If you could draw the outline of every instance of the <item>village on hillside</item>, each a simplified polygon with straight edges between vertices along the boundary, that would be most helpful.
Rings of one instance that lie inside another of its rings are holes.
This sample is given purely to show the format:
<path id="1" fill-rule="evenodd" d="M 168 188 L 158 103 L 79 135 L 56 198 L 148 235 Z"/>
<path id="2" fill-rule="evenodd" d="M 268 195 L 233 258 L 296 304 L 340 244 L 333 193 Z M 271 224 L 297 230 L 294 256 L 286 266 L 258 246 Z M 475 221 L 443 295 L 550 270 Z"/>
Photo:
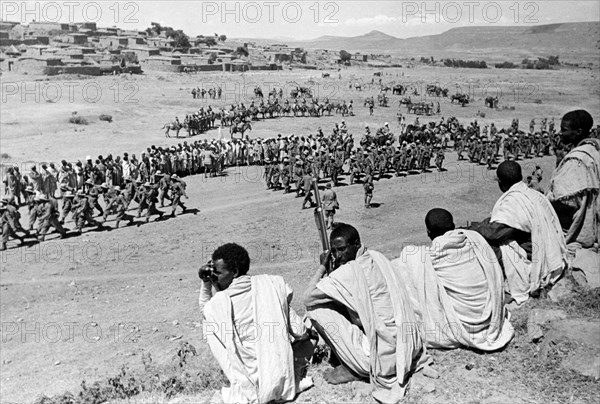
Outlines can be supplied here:
<path id="1" fill-rule="evenodd" d="M 42 22 L 34 21 L 26 25 L 15 22 L 0 21 L 0 71 L 24 74 L 52 75 L 65 74 L 99 75 L 121 73 L 139 74 L 145 71 L 180 72 L 201 72 L 212 71 L 235 72 L 253 70 L 275 70 L 291 68 L 318 69 L 336 68 L 341 65 L 360 64 L 370 67 L 393 67 L 389 55 L 369 55 L 336 50 L 332 51 L 323 49 L 307 51 L 282 44 L 257 44 L 253 42 L 242 42 L 228 41 L 225 35 L 188 37 L 181 31 L 155 23 L 145 31 L 127 30 L 115 27 L 99 27 L 93 22 L 72 23 Z"/>

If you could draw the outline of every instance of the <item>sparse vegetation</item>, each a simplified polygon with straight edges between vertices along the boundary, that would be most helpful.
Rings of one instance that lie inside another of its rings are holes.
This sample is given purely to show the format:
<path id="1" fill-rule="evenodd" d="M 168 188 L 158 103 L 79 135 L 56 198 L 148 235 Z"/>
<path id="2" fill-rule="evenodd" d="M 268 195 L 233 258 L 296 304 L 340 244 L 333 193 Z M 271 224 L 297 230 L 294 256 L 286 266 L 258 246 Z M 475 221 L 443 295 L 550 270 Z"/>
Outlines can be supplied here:
<path id="1" fill-rule="evenodd" d="M 149 353 L 144 353 L 142 357 L 143 369 L 133 370 L 123 366 L 117 375 L 89 384 L 84 381 L 81 384 L 81 390 L 76 394 L 68 392 L 51 397 L 43 396 L 36 399 L 35 404 L 98 404 L 110 401 L 129 399 L 138 395 L 143 392 L 150 392 L 158 394 L 168 399 L 180 394 L 195 394 L 200 393 L 209 388 L 216 389 L 227 382 L 227 380 L 215 361 L 202 361 L 197 354 L 195 347 L 187 342 L 181 342 L 177 348 L 170 364 L 166 365 L 158 365 L 153 363 L 153 359 Z"/>
<path id="2" fill-rule="evenodd" d="M 484 61 L 467 61 L 460 59 L 445 59 L 443 62 L 445 66 L 449 67 L 470 68 L 478 68 L 485 69 L 488 67 L 486 62 Z"/>
<path id="3" fill-rule="evenodd" d="M 511 62 L 505 61 L 506 62 L 494 64 L 494 67 L 500 69 L 509 69 L 520 68 L 520 66 L 516 64 Z"/>
<path id="4" fill-rule="evenodd" d="M 69 123 L 80 125 L 87 125 L 90 123 L 84 117 L 80 116 L 78 116 L 76 111 L 75 111 L 69 119 Z"/>
<path id="5" fill-rule="evenodd" d="M 99 116 L 99 120 L 101 121 L 105 121 L 111 123 L 113 119 L 112 115 L 106 114 L 102 114 Z"/>

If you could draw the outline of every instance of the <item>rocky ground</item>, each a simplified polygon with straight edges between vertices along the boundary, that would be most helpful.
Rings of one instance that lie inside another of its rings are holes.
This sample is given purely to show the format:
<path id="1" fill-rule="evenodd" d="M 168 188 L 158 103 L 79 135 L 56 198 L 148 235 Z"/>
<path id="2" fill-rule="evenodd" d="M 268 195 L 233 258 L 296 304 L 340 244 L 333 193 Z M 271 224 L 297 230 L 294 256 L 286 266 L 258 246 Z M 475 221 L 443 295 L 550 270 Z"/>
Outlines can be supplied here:
<path id="1" fill-rule="evenodd" d="M 1 256 L 0 305 L 2 324 L 0 393 L 5 402 L 31 402 L 43 395 L 56 397 L 67 391 L 87 399 L 107 397 L 119 402 L 205 402 L 224 381 L 202 339 L 197 302 L 199 284 L 196 272 L 217 245 L 231 241 L 247 246 L 252 258 L 251 273 L 281 274 L 295 291 L 294 308 L 303 313 L 300 302 L 306 283 L 316 266 L 319 242 L 311 210 L 300 210 L 301 200 L 265 189 L 258 166 L 227 169 L 226 176 L 209 180 L 199 176 L 186 178 L 191 212 L 165 221 L 101 232 L 87 231 L 82 236 L 59 240 L 52 236 L 45 243 L 19 248 L 14 244 Z M 39 100 L 8 94 L 0 115 L 2 164 L 81 159 L 86 155 L 138 153 L 150 145 L 167 146 L 190 139 L 165 139 L 161 125 L 202 105 L 218 105 L 218 101 L 191 100 L 191 87 L 210 82 L 252 88 L 255 82 L 283 87 L 293 82 L 315 85 L 323 96 L 354 100 L 356 116 L 345 119 L 357 139 L 366 121 L 373 129 L 388 120 L 395 131 L 398 96 L 391 96 L 391 108 L 376 108 L 374 117 L 361 105 L 364 98 L 377 90 L 348 91 L 348 79 L 371 82 L 372 70 L 342 70 L 342 79 L 323 80 L 314 72 L 287 72 L 218 76 L 175 76 L 105 77 L 92 80 L 65 78 L 36 82 L 35 78 L 2 76 L 3 83 L 11 81 L 19 86 L 53 83 L 64 89 L 71 80 L 82 87 L 100 86 L 103 96 L 93 104 L 76 92 L 71 103 L 66 94 L 50 103 L 42 92 Z M 504 351 L 490 354 L 461 350 L 432 352 L 439 379 L 417 378 L 407 397 L 407 403 L 586 403 L 599 401 L 598 367 L 600 292 L 569 277 L 552 294 L 535 299 L 512 313 L 517 336 Z M 394 259 L 406 243 L 427 243 L 423 215 L 434 206 L 451 210 L 458 226 L 487 217 L 500 193 L 491 170 L 456 160 L 455 154 L 448 152 L 445 173 L 434 172 L 402 178 L 390 177 L 376 183 L 373 201 L 379 207 L 364 210 L 361 185 L 337 187 L 341 207 L 336 219 L 357 226 L 366 245 Z M 462 108 L 441 99 L 443 116 L 456 116 L 462 121 L 494 122 L 501 128 L 517 116 L 526 128 L 531 118 L 556 117 L 575 107 L 586 107 L 596 119 L 600 118 L 600 101 L 586 71 L 535 72 L 477 71 L 466 69 L 425 68 L 388 70 L 383 82 L 418 80 L 479 87 L 475 104 Z M 298 402 L 369 402 L 368 386 L 362 383 L 333 387 L 324 384 L 320 372 L 329 365 L 325 361 L 310 368 L 316 386 L 299 397 Z M 250 137 L 313 133 L 319 125 L 326 131 L 342 116 L 315 118 L 282 118 L 255 123 Z M 480 89 L 502 88 L 501 106 L 515 106 L 515 110 L 485 110 Z M 542 165 L 545 186 L 555 164 L 552 156 L 523 162 L 525 172 Z M 91 121 L 88 126 L 70 125 L 67 121 L 74 111 Z M 509 92 L 518 83 L 527 83 L 530 93 L 517 95 Z M 246 101 L 242 90 L 221 102 Z M 101 112 L 113 115 L 113 123 L 97 121 Z M 216 137 L 215 130 L 198 138 Z M 475 116 L 478 110 L 487 113 L 485 118 Z"/>

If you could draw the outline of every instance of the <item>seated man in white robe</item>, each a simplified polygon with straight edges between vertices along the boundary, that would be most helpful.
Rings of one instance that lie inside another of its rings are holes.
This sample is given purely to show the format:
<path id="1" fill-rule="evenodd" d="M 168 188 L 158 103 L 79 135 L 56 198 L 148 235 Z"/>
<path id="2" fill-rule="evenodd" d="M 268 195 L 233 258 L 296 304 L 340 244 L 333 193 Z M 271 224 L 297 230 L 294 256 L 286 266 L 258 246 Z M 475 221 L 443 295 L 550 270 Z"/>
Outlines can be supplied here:
<path id="1" fill-rule="evenodd" d="M 331 251 L 322 254 L 322 263 L 309 283 L 305 297 L 308 314 L 314 326 L 342 364 L 324 373 L 324 379 L 331 384 L 339 384 L 361 379 L 369 379 L 374 389 L 373 395 L 379 402 L 396 403 L 402 399 L 413 372 L 423 367 L 428 359 L 415 315 L 402 281 L 392 267 L 390 261 L 380 253 L 366 248 L 361 243 L 358 231 L 350 225 L 338 223 L 330 233 Z M 333 260 L 333 271 L 325 277 L 329 261 Z"/>
<path id="2" fill-rule="evenodd" d="M 315 331 L 306 327 L 304 323 L 291 307 L 292 291 L 280 276 L 264 275 L 248 276 L 250 261 L 247 251 L 239 245 L 230 243 L 217 248 L 212 255 L 212 261 L 200 269 L 202 284 L 199 300 L 200 308 L 204 315 L 203 334 L 212 352 L 231 384 L 221 390 L 222 398 L 225 403 L 267 403 L 273 400 L 282 401 L 292 401 L 298 393 L 312 386 L 312 379 L 304 377 L 318 337 Z"/>
<path id="3" fill-rule="evenodd" d="M 553 208 L 544 195 L 529 188 L 524 182 L 520 165 L 513 161 L 505 161 L 499 165 L 497 170 L 498 184 L 503 194 L 496 203 L 493 209 L 491 218 L 470 228 L 478 232 L 494 247 L 499 247 L 503 267 L 507 285 L 508 292 L 517 305 L 524 303 L 530 296 L 555 283 L 561 276 L 566 265 L 566 246 L 559 220 Z"/>
<path id="4" fill-rule="evenodd" d="M 600 139 L 590 137 L 590 130 L 593 125 L 593 118 L 586 110 L 576 110 L 565 114 L 561 123 L 561 140 L 566 146 L 575 146 L 563 159 L 552 175 L 547 195 L 557 213 L 564 232 L 572 267 L 583 271 L 587 278 L 594 275 L 597 279 L 600 265 Z"/>
<path id="5" fill-rule="evenodd" d="M 400 257 L 392 261 L 392 265 L 407 281 L 407 287 L 418 316 L 422 322 L 428 348 L 450 348 L 467 347 L 487 351 L 493 351 L 504 347 L 514 337 L 514 330 L 509 321 L 509 314 L 504 305 L 503 278 L 502 270 L 493 250 L 481 235 L 471 230 L 455 229 L 453 218 L 449 211 L 437 208 L 429 211 L 425 219 L 428 235 L 432 241 L 431 246 L 408 246 L 403 249 Z"/>

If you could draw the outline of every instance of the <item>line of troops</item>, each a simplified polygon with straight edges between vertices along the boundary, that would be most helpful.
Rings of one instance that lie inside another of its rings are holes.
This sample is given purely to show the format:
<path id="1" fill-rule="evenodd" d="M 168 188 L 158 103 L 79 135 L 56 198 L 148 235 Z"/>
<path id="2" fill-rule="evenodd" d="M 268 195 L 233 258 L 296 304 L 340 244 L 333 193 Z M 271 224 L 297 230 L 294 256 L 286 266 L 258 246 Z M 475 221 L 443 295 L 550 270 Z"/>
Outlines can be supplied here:
<path id="1" fill-rule="evenodd" d="M 115 215 L 115 228 L 119 227 L 121 222 L 134 223 L 135 217 L 127 213 L 132 202 L 137 203 L 137 217 L 144 215 L 146 224 L 153 215 L 158 215 L 161 220 L 165 213 L 157 208 L 158 202 L 163 208 L 165 199 L 170 201 L 171 217 L 176 216 L 176 207 L 181 207 L 185 214 L 186 208 L 181 199 L 186 196 L 186 184 L 177 174 L 169 175 L 156 170 L 144 182 L 141 176 L 134 177 L 127 175 L 117 184 L 113 170 L 117 166 L 122 167 L 108 159 L 96 161 L 96 165 L 92 165 L 89 156 L 84 170 L 72 170 L 64 159 L 60 172 L 56 170 L 53 163 L 42 165 L 42 173 L 38 173 L 37 167 L 33 166 L 29 176 L 18 179 L 18 168 L 11 167 L 5 179 L 7 192 L 0 202 L 0 216 L 2 232 L 1 250 L 5 250 L 10 237 L 17 239 L 23 244 L 29 238 L 43 241 L 53 228 L 63 238 L 68 236 L 81 234 L 84 227 L 92 226 L 100 230 L 106 228 L 103 223 L 107 221 L 109 215 Z M 22 204 L 20 196 L 27 207 L 28 225 L 26 229 L 20 224 L 21 214 L 18 209 Z M 70 235 L 64 227 L 69 215 L 75 227 Z M 94 219 L 97 210 L 103 221 Z M 81 174 L 82 182 L 77 181 Z"/>
<path id="2" fill-rule="evenodd" d="M 275 144 L 282 142 L 281 152 L 269 153 L 265 160 L 265 178 L 267 189 L 282 190 L 286 193 L 292 192 L 292 184 L 297 196 L 306 196 L 304 203 L 310 202 L 311 178 L 315 181 L 328 178 L 337 187 L 340 175 L 348 174 L 350 185 L 363 179 L 365 190 L 372 192 L 372 182 L 393 171 L 398 176 L 427 171 L 431 166 L 432 158 L 438 170 L 442 172 L 447 140 L 453 139 L 459 160 L 464 160 L 463 154 L 467 149 L 469 160 L 474 163 L 485 164 L 491 169 L 496 162 L 501 150 L 505 160 L 519 160 L 520 155 L 524 158 L 541 157 L 555 153 L 558 164 L 567 151 L 560 142 L 559 134 L 554 132 L 554 119 L 549 124 L 550 133 L 546 131 L 547 119 L 543 118 L 539 133 L 534 131 L 535 119 L 530 126 L 531 135 L 519 130 L 519 120 L 514 119 L 509 130 L 505 129 L 498 130 L 492 122 L 490 126 L 480 127 L 476 120 L 464 127 L 454 116 L 445 121 L 443 116 L 439 122 L 431 122 L 427 125 L 419 125 L 418 119 L 399 136 L 399 147 L 394 147 L 389 139 L 381 146 L 371 138 L 369 127 L 365 127 L 365 134 L 358 147 L 354 151 L 352 134 L 348 134 L 343 120 L 341 127 L 335 126 L 330 137 L 324 137 L 320 127 L 316 138 L 308 137 L 308 144 L 298 147 L 293 136 L 289 139 L 281 137 Z M 389 133 L 389 127 L 387 123 L 377 132 Z M 534 175 L 539 182 L 541 169 L 537 166 Z M 599 132 L 596 128 L 591 137 L 597 137 Z"/>

